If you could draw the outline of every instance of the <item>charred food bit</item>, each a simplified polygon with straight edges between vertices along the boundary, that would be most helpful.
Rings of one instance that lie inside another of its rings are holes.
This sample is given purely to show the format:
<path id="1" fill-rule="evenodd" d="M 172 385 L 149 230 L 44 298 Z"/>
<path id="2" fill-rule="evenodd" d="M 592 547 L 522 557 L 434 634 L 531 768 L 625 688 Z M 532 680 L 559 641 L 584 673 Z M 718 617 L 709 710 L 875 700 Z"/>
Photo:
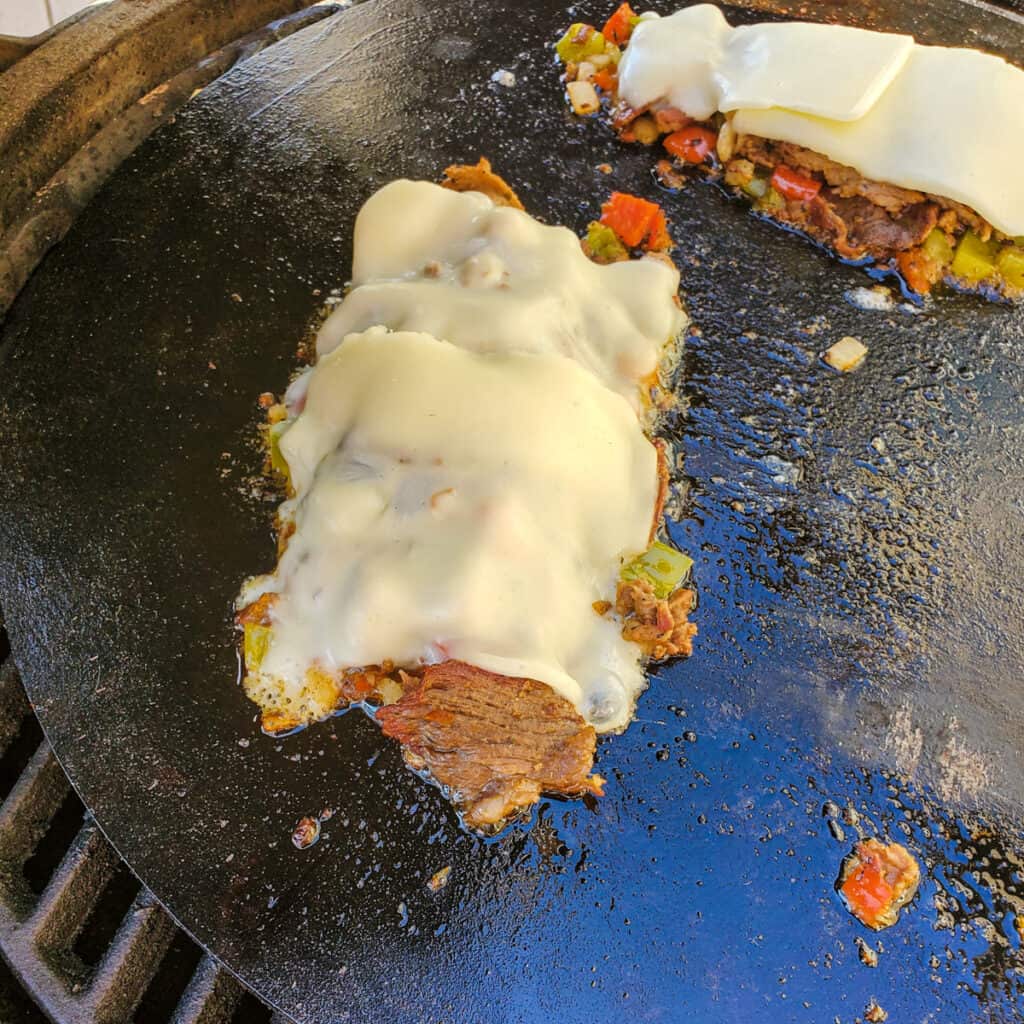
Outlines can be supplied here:
<path id="1" fill-rule="evenodd" d="M 445 177 L 441 183 L 442 187 L 459 192 L 480 192 L 492 200 L 496 205 L 512 207 L 523 211 L 523 206 L 515 192 L 499 175 L 493 172 L 490 162 L 481 156 L 476 165 L 451 165 L 445 169 Z"/>
<path id="2" fill-rule="evenodd" d="M 892 926 L 898 919 L 900 911 L 915 895 L 920 881 L 920 869 L 914 857 L 899 843 L 885 844 L 873 838 L 858 842 L 851 854 L 844 860 L 837 886 L 851 913 L 866 926 L 876 930 Z"/>
<path id="3" fill-rule="evenodd" d="M 428 889 L 432 892 L 437 892 L 444 888 L 448 883 L 452 869 L 450 865 L 447 865 L 438 870 L 429 880 L 427 884 Z"/>
<path id="4" fill-rule="evenodd" d="M 835 369 L 841 372 L 849 372 L 856 368 L 863 360 L 869 349 L 857 339 L 851 336 L 846 336 L 829 348 L 825 353 L 824 358 L 827 363 Z"/>
<path id="5" fill-rule="evenodd" d="M 888 1018 L 888 1014 L 873 998 L 864 1012 L 864 1020 L 870 1024 L 883 1024 Z"/>
<path id="6" fill-rule="evenodd" d="M 303 817 L 297 824 L 292 834 L 292 842 L 297 849 L 304 850 L 315 844 L 319 840 L 321 828 L 319 818 Z"/>
<path id="7" fill-rule="evenodd" d="M 406 762 L 415 769 L 426 771 L 445 789 L 470 828 L 487 831 L 501 825 L 508 817 L 536 803 L 544 791 L 567 795 L 602 794 L 603 779 L 591 773 L 596 741 L 595 732 L 569 703 L 549 687 L 534 680 L 501 676 L 455 660 L 427 667 L 397 703 L 378 709 L 376 716 L 384 734 L 401 742 Z"/>

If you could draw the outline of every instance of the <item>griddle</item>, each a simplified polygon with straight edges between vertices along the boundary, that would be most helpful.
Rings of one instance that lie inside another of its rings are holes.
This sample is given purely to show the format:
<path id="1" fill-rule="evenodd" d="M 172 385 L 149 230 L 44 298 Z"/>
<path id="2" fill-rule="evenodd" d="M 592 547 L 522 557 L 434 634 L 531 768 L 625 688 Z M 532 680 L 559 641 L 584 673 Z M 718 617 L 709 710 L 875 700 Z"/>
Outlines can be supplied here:
<path id="1" fill-rule="evenodd" d="M 549 43 L 573 16 L 600 18 L 605 8 L 373 0 L 292 36 L 209 87 L 125 163 L 21 293 L 1 333 L 0 600 L 29 697 L 64 768 L 114 846 L 184 926 L 249 985 L 298 1021 L 421 1022 L 856 1020 L 874 997 L 896 1021 L 1014 1021 L 1024 1008 L 1020 935 L 1024 757 L 1024 538 L 1024 317 L 1021 310 L 947 294 L 919 306 L 822 254 L 805 241 L 759 222 L 713 186 L 696 181 L 669 197 L 653 183 L 650 151 L 621 146 L 601 124 L 568 115 Z M 487 155 L 537 216 L 582 230 L 613 187 L 666 202 L 692 321 L 673 437 L 682 458 L 671 537 L 694 556 L 701 633 L 693 659 L 657 669 L 627 734 L 600 742 L 597 768 L 610 785 L 596 806 L 545 800 L 531 820 L 487 841 L 464 832 L 437 790 L 404 768 L 397 750 L 356 710 L 284 739 L 264 737 L 241 690 L 230 606 L 243 577 L 272 567 L 271 517 L 278 497 L 262 482 L 256 395 L 284 387 L 307 329 L 349 273 L 353 215 L 372 190 L 398 175 L 435 178 L 446 164 Z M 913 32 L 920 41 L 977 45 L 1024 63 L 1024 21 L 975 3 L 807 3 L 786 13 Z M 894 929 L 875 937 L 848 915 L 832 887 L 841 861 L 860 832 L 904 841 L 923 863 L 922 891 Z M 833 374 L 819 353 L 845 334 L 862 338 L 871 352 L 853 375 Z M 289 838 L 298 818 L 331 809 L 318 844 L 298 851 Z M 883 948 L 877 969 L 860 964 L 857 939 Z M 448 865 L 450 884 L 433 893 L 426 881 Z M 511 88 L 491 79 L 499 69 L 515 74 Z"/>

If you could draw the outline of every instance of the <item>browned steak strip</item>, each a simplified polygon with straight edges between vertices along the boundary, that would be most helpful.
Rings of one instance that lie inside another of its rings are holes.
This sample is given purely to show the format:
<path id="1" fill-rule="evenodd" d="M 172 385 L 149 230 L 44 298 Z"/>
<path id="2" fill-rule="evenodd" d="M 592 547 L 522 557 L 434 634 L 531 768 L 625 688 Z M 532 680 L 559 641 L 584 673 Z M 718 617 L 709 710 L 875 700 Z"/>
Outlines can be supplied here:
<path id="1" fill-rule="evenodd" d="M 687 589 L 679 589 L 663 599 L 657 597 L 649 580 L 625 580 L 618 583 L 615 610 L 623 619 L 623 637 L 639 645 L 647 655 L 655 659 L 663 659 L 678 656 L 689 656 L 692 652 L 692 642 L 697 633 L 697 627 L 688 621 L 688 616 L 693 607 L 694 593 Z"/>
<path id="2" fill-rule="evenodd" d="M 507 182 L 492 170 L 490 162 L 485 158 L 481 157 L 476 165 L 451 165 L 445 169 L 445 177 L 441 183 L 442 187 L 461 192 L 474 191 L 484 194 L 499 206 L 508 206 L 521 210 L 525 209 L 515 192 Z"/>
<path id="3" fill-rule="evenodd" d="M 738 138 L 736 153 L 769 170 L 782 164 L 803 172 L 818 175 L 842 197 L 863 196 L 890 212 L 897 214 L 910 205 L 924 201 L 925 195 L 918 191 L 872 181 L 865 178 L 853 168 L 836 162 L 820 154 L 791 143 L 769 140 L 756 136 L 749 135 Z"/>
<path id="4" fill-rule="evenodd" d="M 572 705 L 545 684 L 532 680 L 498 675 L 456 660 L 425 668 L 421 678 L 414 680 L 397 703 L 380 708 L 375 715 L 385 734 L 402 742 L 406 761 L 415 769 L 425 769 L 446 788 L 470 828 L 493 830 L 518 811 L 534 804 L 544 792 L 575 796 L 590 792 L 600 796 L 603 779 L 591 775 L 596 739 L 594 729 L 585 722 Z"/>
<path id="5" fill-rule="evenodd" d="M 934 203 L 920 202 L 907 207 L 900 215 L 894 215 L 862 196 L 844 198 L 827 189 L 822 199 L 829 204 L 846 229 L 846 242 L 851 250 L 864 252 L 882 259 L 921 244 L 937 223 L 938 210 Z"/>

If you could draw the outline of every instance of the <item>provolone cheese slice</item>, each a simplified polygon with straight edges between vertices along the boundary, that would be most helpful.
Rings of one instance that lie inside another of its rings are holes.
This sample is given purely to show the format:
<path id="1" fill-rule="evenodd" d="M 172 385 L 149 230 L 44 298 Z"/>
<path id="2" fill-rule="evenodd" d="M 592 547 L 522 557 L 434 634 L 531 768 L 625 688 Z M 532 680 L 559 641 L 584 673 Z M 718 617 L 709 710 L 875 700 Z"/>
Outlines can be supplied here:
<path id="1" fill-rule="evenodd" d="M 904 68 L 867 115 L 852 123 L 838 123 L 782 109 L 738 111 L 733 122 L 737 131 L 795 143 L 855 168 L 866 177 L 943 196 L 969 205 L 1005 234 L 1024 235 L 1024 180 L 1019 169 L 1024 166 L 1024 72 L 996 57 L 971 50 L 917 46 Z"/>
<path id="2" fill-rule="evenodd" d="M 697 4 L 665 18 L 645 20 L 636 27 L 620 65 L 620 94 L 633 108 L 668 103 L 697 119 L 707 119 L 716 111 L 733 112 L 736 132 L 797 144 L 852 167 L 868 178 L 945 197 L 973 208 L 1006 235 L 1024 235 L 1024 87 L 1024 71 L 999 58 L 969 49 L 917 46 L 910 37 L 837 26 L 793 22 L 730 27 L 716 7 Z"/>
<path id="3" fill-rule="evenodd" d="M 858 118 L 869 110 L 904 65 L 914 44 L 910 36 L 878 33 L 850 27 L 793 22 L 731 27 L 716 6 L 701 4 L 683 9 L 666 18 L 642 21 L 635 29 L 620 66 L 620 93 L 635 109 L 664 98 L 694 118 L 705 119 L 716 111 L 778 106 L 844 122 Z"/>
<path id="4" fill-rule="evenodd" d="M 345 336 L 377 325 L 426 333 L 477 352 L 523 352 L 566 355 L 581 364 L 606 385 L 636 404 L 641 380 L 656 370 L 665 340 L 678 332 L 684 319 L 673 301 L 680 281 L 677 269 L 650 258 L 598 266 L 584 255 L 578 237 L 566 228 L 544 225 L 520 210 L 498 206 L 482 194 L 455 192 L 427 182 L 399 180 L 385 186 L 367 200 L 356 221 L 353 269 L 354 288 L 321 329 L 316 346 L 321 357 L 333 350 Z"/>
<path id="5" fill-rule="evenodd" d="M 766 23 L 734 28 L 726 46 L 718 73 L 721 88 L 720 111 L 776 106 L 839 121 L 854 121 L 867 113 L 904 66 L 915 44 L 911 36 L 879 33 L 850 27 L 807 23 Z"/>
<path id="6" fill-rule="evenodd" d="M 452 658 L 498 672 L 540 680 L 568 699 L 601 731 L 623 728 L 644 682 L 640 649 L 621 635 L 621 623 L 595 613 L 593 603 L 613 591 L 622 561 L 646 549 L 658 487 L 657 456 L 629 404 L 572 360 L 559 355 L 477 354 L 421 333 L 390 332 L 378 327 L 347 338 L 310 371 L 305 408 L 280 440 L 296 492 L 286 511 L 295 528 L 273 576 L 258 578 L 244 598 L 251 602 L 259 591 L 276 591 L 272 640 L 260 668 L 268 679 L 283 680 L 294 699 L 312 663 L 331 671 L 385 661 L 409 666 Z"/>

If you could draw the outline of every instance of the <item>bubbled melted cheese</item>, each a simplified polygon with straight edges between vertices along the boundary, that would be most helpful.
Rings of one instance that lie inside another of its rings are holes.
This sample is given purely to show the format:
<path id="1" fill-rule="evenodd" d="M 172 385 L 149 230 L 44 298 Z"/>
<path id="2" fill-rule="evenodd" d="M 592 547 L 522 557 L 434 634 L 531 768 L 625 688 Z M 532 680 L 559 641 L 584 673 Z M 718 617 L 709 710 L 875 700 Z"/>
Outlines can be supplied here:
<path id="1" fill-rule="evenodd" d="M 459 193 L 422 181 L 399 180 L 382 187 L 362 208 L 355 227 L 352 292 L 321 328 L 317 353 L 329 353 L 346 335 L 375 325 L 429 333 L 464 348 L 483 353 L 523 352 L 566 355 L 593 373 L 604 384 L 636 403 L 639 381 L 655 371 L 665 344 L 681 327 L 679 310 L 668 298 L 678 290 L 678 271 L 652 259 L 597 265 L 583 255 L 578 238 L 566 228 L 546 226 L 518 209 L 496 206 L 481 193 Z"/>
<path id="2" fill-rule="evenodd" d="M 406 666 L 454 658 L 494 671 L 544 681 L 606 727 L 624 726 L 643 679 L 636 647 L 623 640 L 614 621 L 597 616 L 591 605 L 612 592 L 622 557 L 646 548 L 656 496 L 656 455 L 628 403 L 571 360 L 559 355 L 479 355 L 421 333 L 390 333 L 380 326 L 353 336 L 320 360 L 310 379 L 304 411 L 280 442 L 296 487 L 292 514 L 296 529 L 277 568 L 274 637 L 261 669 L 271 677 L 299 680 L 312 659 L 330 670 L 392 661 Z"/>
<path id="3" fill-rule="evenodd" d="M 639 380 L 656 367 L 660 349 L 683 324 L 675 299 L 678 277 L 656 261 L 595 268 L 569 231 L 542 226 L 519 211 L 497 209 L 482 195 L 453 193 L 425 183 L 397 182 L 371 197 L 357 223 L 354 287 L 320 333 L 318 362 L 291 387 L 288 400 L 299 412 L 279 442 L 295 492 L 280 514 L 294 530 L 273 574 L 249 581 L 239 603 L 275 593 L 269 647 L 248 689 L 261 704 L 301 717 L 320 717 L 334 709 L 311 704 L 303 680 L 311 665 L 331 673 L 388 662 L 411 668 L 452 658 L 503 674 L 540 680 L 568 699 L 600 732 L 625 728 L 644 680 L 639 649 L 621 636 L 621 623 L 595 613 L 593 603 L 612 598 L 621 564 L 647 548 L 657 497 L 657 457 L 633 407 Z"/>
<path id="4" fill-rule="evenodd" d="M 620 93 L 634 108 L 664 101 L 701 120 L 718 111 L 735 113 L 733 125 L 738 132 L 799 144 L 858 170 L 864 177 L 951 198 L 972 207 L 1006 235 L 1024 235 L 1024 179 L 1014 170 L 1024 165 L 1024 72 L 1000 58 L 966 49 L 915 45 L 910 37 L 837 26 L 790 22 L 731 28 L 716 7 L 705 4 L 684 9 L 664 19 L 652 18 L 638 24 L 620 66 Z"/>

